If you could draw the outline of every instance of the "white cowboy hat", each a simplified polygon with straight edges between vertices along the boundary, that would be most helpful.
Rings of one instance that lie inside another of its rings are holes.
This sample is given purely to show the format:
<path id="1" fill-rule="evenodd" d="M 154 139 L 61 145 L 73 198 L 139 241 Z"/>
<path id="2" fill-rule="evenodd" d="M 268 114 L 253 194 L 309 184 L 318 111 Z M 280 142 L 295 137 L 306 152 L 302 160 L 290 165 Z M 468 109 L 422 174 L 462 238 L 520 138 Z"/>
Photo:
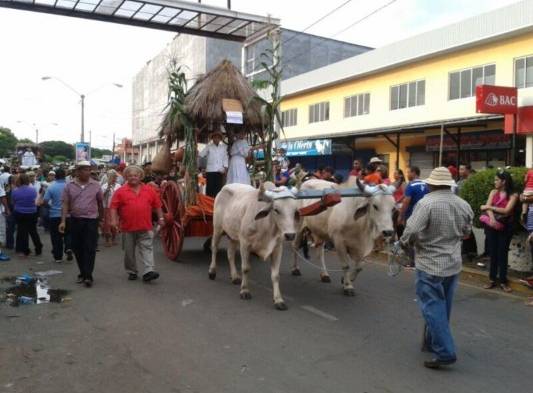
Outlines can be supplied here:
<path id="1" fill-rule="evenodd" d="M 427 179 L 423 180 L 427 184 L 435 186 L 449 186 L 451 187 L 456 185 L 455 181 L 454 181 L 450 172 L 446 167 L 437 167 L 432 171 L 430 176 Z"/>
<path id="2" fill-rule="evenodd" d="M 370 160 L 371 165 L 373 163 L 382 163 L 383 161 L 378 157 L 372 157 Z"/>
<path id="3" fill-rule="evenodd" d="M 78 168 L 83 167 L 91 167 L 91 163 L 89 161 L 83 160 L 85 161 L 80 161 L 76 163 L 76 167 Z"/>

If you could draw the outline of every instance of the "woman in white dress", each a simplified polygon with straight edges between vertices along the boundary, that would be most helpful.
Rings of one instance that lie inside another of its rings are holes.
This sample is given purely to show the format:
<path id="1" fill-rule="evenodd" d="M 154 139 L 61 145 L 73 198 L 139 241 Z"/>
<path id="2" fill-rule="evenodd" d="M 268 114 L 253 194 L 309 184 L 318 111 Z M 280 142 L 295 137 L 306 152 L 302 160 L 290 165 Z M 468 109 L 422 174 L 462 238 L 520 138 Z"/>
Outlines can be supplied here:
<path id="1" fill-rule="evenodd" d="M 104 212 L 104 219 L 103 224 L 101 229 L 106 241 L 105 246 L 107 247 L 118 244 L 116 242 L 117 231 L 112 224 L 111 212 L 110 209 L 111 201 L 115 192 L 122 186 L 117 183 L 118 173 L 114 170 L 109 170 L 107 173 L 107 181 L 102 187 L 103 198 Z"/>
<path id="2" fill-rule="evenodd" d="M 226 184 L 238 183 L 251 185 L 250 177 L 246 165 L 246 159 L 251 149 L 246 140 L 246 134 L 243 132 L 238 133 L 230 151 L 230 158 Z"/>

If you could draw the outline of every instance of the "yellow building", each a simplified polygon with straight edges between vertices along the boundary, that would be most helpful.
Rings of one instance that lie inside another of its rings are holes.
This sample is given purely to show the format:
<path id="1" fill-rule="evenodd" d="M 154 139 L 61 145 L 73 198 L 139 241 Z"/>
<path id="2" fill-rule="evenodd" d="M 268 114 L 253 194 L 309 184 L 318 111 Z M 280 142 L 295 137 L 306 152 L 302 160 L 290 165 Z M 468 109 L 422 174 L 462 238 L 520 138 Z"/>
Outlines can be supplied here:
<path id="1" fill-rule="evenodd" d="M 469 161 L 476 168 L 510 164 L 513 153 L 511 135 L 504 135 L 502 115 L 477 114 L 475 110 L 475 86 L 481 84 L 519 87 L 519 103 L 526 103 L 533 98 L 533 0 L 527 0 L 404 40 L 368 52 L 287 80 L 282 83 L 284 131 L 287 140 L 332 139 L 333 149 L 332 156 L 301 160 L 309 167 L 322 163 L 333 165 L 339 170 L 347 170 L 353 158 L 368 159 L 371 155 L 378 154 L 388 161 L 391 169 L 417 165 L 426 173 L 441 162 L 446 165 Z M 523 164 L 526 160 L 526 140 L 522 136 L 516 138 L 516 160 Z M 441 152 L 441 132 L 443 144 Z"/>

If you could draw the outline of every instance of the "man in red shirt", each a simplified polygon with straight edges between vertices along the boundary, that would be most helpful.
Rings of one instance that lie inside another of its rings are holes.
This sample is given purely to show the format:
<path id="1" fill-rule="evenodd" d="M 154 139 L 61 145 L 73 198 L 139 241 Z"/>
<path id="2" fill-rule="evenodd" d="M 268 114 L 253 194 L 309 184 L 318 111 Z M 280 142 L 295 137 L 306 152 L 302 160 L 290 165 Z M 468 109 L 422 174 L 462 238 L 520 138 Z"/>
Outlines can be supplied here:
<path id="1" fill-rule="evenodd" d="M 132 165 L 126 168 L 124 172 L 126 184 L 117 190 L 113 196 L 110 209 L 112 217 L 112 224 L 117 228 L 120 220 L 120 228 L 123 236 L 124 264 L 130 281 L 138 279 L 137 260 L 141 261 L 144 265 L 143 281 L 147 282 L 158 278 L 160 274 L 155 271 L 153 251 L 152 208 L 156 211 L 159 224 L 163 226 L 164 222 L 160 198 L 152 187 L 142 183 L 144 172 L 140 167 Z"/>

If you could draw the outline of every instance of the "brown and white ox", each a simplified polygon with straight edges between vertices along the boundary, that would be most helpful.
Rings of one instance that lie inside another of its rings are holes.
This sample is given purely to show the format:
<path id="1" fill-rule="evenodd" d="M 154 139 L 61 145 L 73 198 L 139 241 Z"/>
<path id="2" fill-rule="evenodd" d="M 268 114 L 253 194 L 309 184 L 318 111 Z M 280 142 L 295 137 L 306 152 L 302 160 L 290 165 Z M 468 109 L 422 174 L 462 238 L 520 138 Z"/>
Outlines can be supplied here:
<path id="1" fill-rule="evenodd" d="M 283 241 L 294 241 L 297 232 L 299 216 L 298 212 L 299 204 L 294 198 L 293 193 L 285 188 L 275 188 L 274 184 L 267 182 L 258 190 L 249 185 L 237 184 L 225 185 L 216 197 L 214 206 L 212 248 L 212 260 L 209 269 L 209 278 L 214 280 L 216 276 L 216 262 L 218 246 L 222 236 L 226 235 L 229 240 L 227 252 L 230 267 L 232 283 L 241 284 L 240 297 L 246 300 L 251 299 L 248 276 L 250 271 L 250 255 L 254 254 L 266 261 L 269 257 L 271 261 L 271 276 L 273 288 L 273 298 L 276 309 L 281 310 L 287 309 L 281 294 L 279 283 L 279 273 L 282 256 Z M 239 276 L 235 264 L 235 252 L 238 246 L 240 248 L 242 276 L 242 281 Z"/>
<path id="2" fill-rule="evenodd" d="M 324 258 L 324 242 L 332 242 L 342 265 L 343 273 L 343 291 L 346 296 L 355 296 L 353 283 L 362 268 L 363 259 L 373 252 L 375 241 L 380 238 L 389 238 L 394 234 L 392 217 L 395 204 L 392 194 L 394 188 L 385 186 L 371 187 L 363 185 L 356 178 L 350 177 L 347 183 L 339 186 L 323 180 L 310 180 L 302 184 L 301 189 L 324 190 L 322 189 L 357 187 L 368 195 L 364 197 L 343 197 L 340 203 L 315 216 L 302 217 L 300 230 L 294 244 L 296 248 L 302 244 L 302 240 L 308 235 L 316 247 L 321 259 L 322 264 L 321 281 L 330 282 Z M 295 256 L 292 275 L 301 275 L 296 254 Z M 313 200 L 302 200 L 302 206 L 306 206 L 314 202 Z"/>

